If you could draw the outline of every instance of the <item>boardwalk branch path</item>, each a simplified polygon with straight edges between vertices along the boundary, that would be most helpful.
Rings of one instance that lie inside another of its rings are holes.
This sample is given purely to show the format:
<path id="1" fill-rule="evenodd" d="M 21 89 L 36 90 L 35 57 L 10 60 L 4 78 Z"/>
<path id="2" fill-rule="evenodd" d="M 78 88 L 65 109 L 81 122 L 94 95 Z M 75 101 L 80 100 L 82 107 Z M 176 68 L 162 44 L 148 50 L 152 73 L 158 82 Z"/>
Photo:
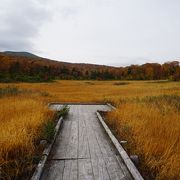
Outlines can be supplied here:
<path id="1" fill-rule="evenodd" d="M 132 178 L 126 166 L 120 156 L 117 152 L 116 149 L 97 118 L 96 114 L 97 110 L 105 111 L 110 110 L 108 106 L 104 105 L 70 105 L 70 111 L 68 117 L 64 120 L 49 157 L 42 175 L 41 180 L 106 180 L 128 180 L 132 179 Z M 54 105 L 54 109 L 61 105 Z"/>

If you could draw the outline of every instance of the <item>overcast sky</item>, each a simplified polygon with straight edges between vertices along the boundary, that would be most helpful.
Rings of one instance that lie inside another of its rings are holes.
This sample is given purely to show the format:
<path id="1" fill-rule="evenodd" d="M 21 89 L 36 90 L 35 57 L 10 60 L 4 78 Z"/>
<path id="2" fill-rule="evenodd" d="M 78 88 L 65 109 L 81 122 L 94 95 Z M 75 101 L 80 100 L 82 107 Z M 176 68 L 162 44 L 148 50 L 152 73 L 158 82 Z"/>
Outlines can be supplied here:
<path id="1" fill-rule="evenodd" d="M 63 61 L 91 63 L 114 65 L 121 66 L 133 64 L 141 64 L 147 62 L 157 62 L 161 63 L 169 60 L 180 59 L 180 0 L 0 0 L 0 51 L 12 50 L 15 51 L 26 51 L 34 53 L 41 56 Z"/>

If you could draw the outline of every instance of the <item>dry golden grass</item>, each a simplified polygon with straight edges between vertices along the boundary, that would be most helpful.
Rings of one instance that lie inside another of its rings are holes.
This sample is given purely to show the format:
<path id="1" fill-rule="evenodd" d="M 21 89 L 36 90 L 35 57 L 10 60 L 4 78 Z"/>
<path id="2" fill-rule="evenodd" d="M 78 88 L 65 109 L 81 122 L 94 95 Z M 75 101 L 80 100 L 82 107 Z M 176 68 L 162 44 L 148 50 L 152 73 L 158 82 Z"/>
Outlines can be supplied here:
<path id="1" fill-rule="evenodd" d="M 129 148 L 131 153 L 134 153 L 139 155 L 143 161 L 143 167 L 144 165 L 157 174 L 157 179 L 171 179 L 175 180 L 180 178 L 180 129 L 180 114 L 176 108 L 171 105 L 165 104 L 168 102 L 158 102 L 158 104 L 153 104 L 146 102 L 138 102 L 123 102 L 119 105 L 117 110 L 108 114 L 109 123 L 113 127 L 118 131 L 118 137 L 122 139 L 126 139 L 130 143 Z"/>
<path id="2" fill-rule="evenodd" d="M 52 117 L 53 112 L 49 111 L 43 103 L 31 98 L 27 97 L 6 97 L 0 99 L 0 124 L 1 122 L 0 131 L 0 164 L 2 167 L 1 171 L 2 175 L 5 179 L 9 179 L 13 177 L 16 177 L 27 171 L 27 168 L 31 169 L 33 166 L 32 162 L 33 156 L 36 153 L 35 142 L 40 135 L 42 124 L 47 120 Z M 26 163 L 23 163 L 25 159 Z"/>
<path id="3" fill-rule="evenodd" d="M 180 95 L 180 86 L 178 82 L 154 83 L 139 81 L 128 81 L 129 84 L 121 85 L 114 81 L 58 81 L 54 83 L 32 83 L 34 84 L 26 83 L 10 84 L 10 86 L 15 86 L 21 89 L 28 90 L 26 93 L 21 93 L 12 97 L 5 97 L 0 99 L 0 123 L 2 124 L 0 128 L 0 139 L 3 144 L 0 147 L 2 154 L 0 158 L 1 163 L 6 163 L 12 159 L 10 155 L 6 162 L 6 154 L 12 154 L 18 156 L 32 155 L 34 151 L 34 141 L 39 135 L 39 130 L 42 126 L 43 122 L 47 119 L 47 113 L 49 117 L 51 115 L 44 104 L 54 101 L 57 102 L 100 102 L 109 101 L 113 103 L 118 107 L 117 111 L 113 112 L 109 114 L 109 123 L 116 128 L 118 132 L 122 133 L 120 137 L 126 138 L 130 143 L 132 151 L 140 155 L 144 164 L 149 168 L 158 174 L 157 178 L 162 179 L 174 179 L 178 178 L 179 171 L 180 157 L 179 151 L 180 147 L 180 129 L 179 110 L 176 106 L 178 103 L 173 106 L 174 100 L 169 100 L 167 101 L 160 97 L 163 95 L 167 95 L 169 99 L 173 98 L 172 94 L 175 95 L 175 102 L 177 96 Z M 9 84 L 0 84 L 0 88 L 5 87 Z M 18 167 L 16 171 L 20 171 Z"/>
<path id="4" fill-rule="evenodd" d="M 105 100 L 110 100 L 116 102 L 118 105 L 119 99 L 126 98 L 142 97 L 149 96 L 156 96 L 164 94 L 180 94 L 180 86 L 178 82 L 156 83 L 152 83 L 144 81 L 129 81 L 129 84 L 125 85 L 114 85 L 117 81 L 71 81 L 66 80 L 62 81 L 58 81 L 54 83 L 26 83 L 10 84 L 11 86 L 15 86 L 21 88 L 31 90 L 37 92 L 33 95 L 37 98 L 46 102 L 56 101 L 65 102 L 101 102 Z M 49 96 L 44 96 L 43 91 L 49 94 Z M 0 87 L 4 87 L 8 84 L 0 84 Z M 42 92 L 38 94 L 37 91 Z"/>

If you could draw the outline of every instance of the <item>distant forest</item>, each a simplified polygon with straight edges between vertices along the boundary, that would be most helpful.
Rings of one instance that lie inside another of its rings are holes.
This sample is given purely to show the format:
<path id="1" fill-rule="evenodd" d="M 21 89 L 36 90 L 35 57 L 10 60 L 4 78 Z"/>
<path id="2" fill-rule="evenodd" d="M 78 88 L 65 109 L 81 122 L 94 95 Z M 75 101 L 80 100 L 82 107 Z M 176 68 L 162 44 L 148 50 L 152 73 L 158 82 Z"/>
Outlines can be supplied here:
<path id="1" fill-rule="evenodd" d="M 40 82 L 51 81 L 57 79 L 63 79 L 86 80 L 156 80 L 167 79 L 176 81 L 180 81 L 180 69 L 179 62 L 177 61 L 168 62 L 163 64 L 153 63 L 148 63 L 141 65 L 133 65 L 125 67 L 115 67 L 99 65 L 89 64 L 82 64 L 70 63 L 55 61 L 39 57 L 30 57 L 26 56 L 14 55 L 4 53 L 0 53 L 0 82 Z"/>

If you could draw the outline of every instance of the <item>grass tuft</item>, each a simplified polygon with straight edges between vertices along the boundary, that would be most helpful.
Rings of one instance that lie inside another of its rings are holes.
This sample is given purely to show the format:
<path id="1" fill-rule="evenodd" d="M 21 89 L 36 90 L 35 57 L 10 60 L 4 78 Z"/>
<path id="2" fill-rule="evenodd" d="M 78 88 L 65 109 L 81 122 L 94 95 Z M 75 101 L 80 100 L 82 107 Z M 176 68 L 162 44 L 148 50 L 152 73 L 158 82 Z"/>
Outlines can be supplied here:
<path id="1" fill-rule="evenodd" d="M 11 86 L 5 86 L 7 87 L 0 88 L 0 97 L 7 96 L 12 96 L 16 95 L 20 93 L 20 91 L 17 87 Z"/>
<path id="2" fill-rule="evenodd" d="M 44 123 L 42 133 L 42 139 L 44 139 L 48 141 L 48 142 L 52 142 L 50 141 L 53 139 L 55 132 L 55 124 L 52 120 L 48 120 L 48 121 Z"/>
<path id="3" fill-rule="evenodd" d="M 115 82 L 114 85 L 119 86 L 124 85 L 128 85 L 130 83 L 126 82 Z"/>
<path id="4" fill-rule="evenodd" d="M 55 114 L 56 118 L 57 119 L 61 117 L 65 118 L 66 117 L 68 113 L 70 108 L 69 109 L 68 105 L 65 105 L 62 107 L 58 110 L 57 110 Z"/>

